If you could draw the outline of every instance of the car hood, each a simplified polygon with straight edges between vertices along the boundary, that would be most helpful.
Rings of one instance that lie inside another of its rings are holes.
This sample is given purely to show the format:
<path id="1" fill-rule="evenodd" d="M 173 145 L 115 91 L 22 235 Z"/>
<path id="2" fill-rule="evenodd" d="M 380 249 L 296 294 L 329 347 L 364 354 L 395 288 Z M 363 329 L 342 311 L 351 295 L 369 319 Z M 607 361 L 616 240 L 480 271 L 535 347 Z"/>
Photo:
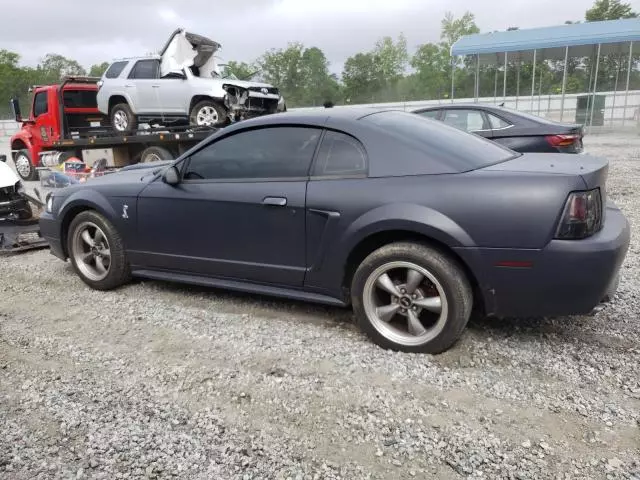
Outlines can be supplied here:
<path id="1" fill-rule="evenodd" d="M 214 77 L 194 77 L 191 81 L 198 84 L 207 86 L 212 84 L 214 82 L 219 85 L 221 83 L 224 85 L 231 85 L 236 86 L 242 88 L 256 87 L 261 88 L 263 87 L 268 88 L 274 88 L 274 86 L 268 83 L 252 81 L 241 80 L 232 78 Z"/>
<path id="2" fill-rule="evenodd" d="M 160 161 L 158 162 L 151 162 L 143 164 L 138 164 L 127 167 L 115 172 L 88 179 L 84 185 L 90 186 L 95 185 L 105 185 L 114 184 L 133 183 L 146 184 L 153 180 L 159 172 L 163 170 L 168 165 L 174 161 Z"/>
<path id="3" fill-rule="evenodd" d="M 3 162 L 0 162 L 0 188 L 14 186 L 20 179 L 14 170 L 10 166 Z"/>

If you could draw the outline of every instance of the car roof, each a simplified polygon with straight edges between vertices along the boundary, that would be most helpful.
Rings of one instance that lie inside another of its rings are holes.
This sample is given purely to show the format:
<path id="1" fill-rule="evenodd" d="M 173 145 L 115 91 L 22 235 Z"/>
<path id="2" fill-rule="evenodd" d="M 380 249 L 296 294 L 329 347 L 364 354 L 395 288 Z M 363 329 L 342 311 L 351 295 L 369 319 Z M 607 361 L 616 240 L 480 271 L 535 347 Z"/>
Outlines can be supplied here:
<path id="1" fill-rule="evenodd" d="M 470 102 L 461 102 L 457 103 L 451 103 L 432 105 L 415 109 L 414 112 L 447 108 L 448 109 L 466 109 L 470 108 L 475 109 L 482 109 L 494 111 L 506 111 L 506 109 L 502 107 L 497 105 L 480 103 Z"/>
<path id="2" fill-rule="evenodd" d="M 428 119 L 403 110 L 375 107 L 355 107 L 325 108 L 290 111 L 261 116 L 236 122 L 218 131 L 205 140 L 206 144 L 231 135 L 239 131 L 265 127 L 307 127 L 325 129 L 350 135 L 362 144 L 368 156 L 370 177 L 400 176 L 459 173 L 467 168 L 472 157 L 490 157 L 493 162 L 516 153 L 480 137 L 468 134 L 438 121 Z"/>

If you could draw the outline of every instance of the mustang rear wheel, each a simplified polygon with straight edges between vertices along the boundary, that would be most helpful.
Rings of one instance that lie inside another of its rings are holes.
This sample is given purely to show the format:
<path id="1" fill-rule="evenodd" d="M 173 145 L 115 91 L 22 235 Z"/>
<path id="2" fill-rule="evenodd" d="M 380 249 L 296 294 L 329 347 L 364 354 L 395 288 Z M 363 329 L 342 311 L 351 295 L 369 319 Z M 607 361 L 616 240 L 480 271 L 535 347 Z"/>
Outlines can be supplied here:
<path id="1" fill-rule="evenodd" d="M 458 264 L 440 251 L 420 244 L 403 242 L 388 245 L 376 250 L 365 259 L 355 273 L 352 284 L 352 301 L 358 326 L 376 343 L 385 348 L 407 352 L 440 353 L 450 348 L 457 341 L 465 327 L 471 314 L 473 303 L 472 289 L 464 272 Z"/>
<path id="2" fill-rule="evenodd" d="M 72 221 L 69 228 L 67 238 L 67 246 L 72 265 L 76 273 L 86 284 L 95 289 L 102 290 L 109 290 L 117 287 L 129 281 L 130 275 L 128 262 L 121 238 L 114 226 L 102 215 L 94 211 L 84 211 L 77 215 Z"/>

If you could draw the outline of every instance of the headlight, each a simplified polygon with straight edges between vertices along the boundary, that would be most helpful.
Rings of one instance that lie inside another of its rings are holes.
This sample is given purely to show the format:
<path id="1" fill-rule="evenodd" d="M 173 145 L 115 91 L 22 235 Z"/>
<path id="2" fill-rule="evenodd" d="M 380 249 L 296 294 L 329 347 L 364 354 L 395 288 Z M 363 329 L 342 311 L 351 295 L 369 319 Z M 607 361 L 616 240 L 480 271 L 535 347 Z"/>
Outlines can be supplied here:
<path id="1" fill-rule="evenodd" d="M 51 193 L 49 193 L 46 198 L 46 212 L 48 213 L 52 213 L 53 199 L 53 194 Z"/>

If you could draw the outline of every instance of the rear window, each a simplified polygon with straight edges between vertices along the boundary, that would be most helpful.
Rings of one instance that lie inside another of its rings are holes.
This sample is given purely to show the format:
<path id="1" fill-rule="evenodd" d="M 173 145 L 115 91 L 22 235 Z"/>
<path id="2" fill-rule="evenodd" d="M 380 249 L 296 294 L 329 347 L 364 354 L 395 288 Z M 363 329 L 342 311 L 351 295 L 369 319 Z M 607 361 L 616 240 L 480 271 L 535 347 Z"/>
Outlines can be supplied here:
<path id="1" fill-rule="evenodd" d="M 63 99 L 64 107 L 69 108 L 97 108 L 97 92 L 89 90 L 65 90 L 63 93 Z"/>
<path id="2" fill-rule="evenodd" d="M 109 67 L 105 73 L 105 77 L 110 79 L 117 78 L 121 73 L 127 64 L 129 62 L 125 61 L 121 61 L 113 63 L 110 67 Z"/>
<path id="3" fill-rule="evenodd" d="M 435 120 L 428 119 L 416 114 L 397 111 L 384 111 L 366 116 L 363 120 L 373 123 L 382 128 L 406 145 L 417 148 L 438 163 L 445 164 L 457 172 L 464 172 L 484 167 L 514 158 L 520 154 L 496 143 L 474 134 L 468 133 Z"/>

